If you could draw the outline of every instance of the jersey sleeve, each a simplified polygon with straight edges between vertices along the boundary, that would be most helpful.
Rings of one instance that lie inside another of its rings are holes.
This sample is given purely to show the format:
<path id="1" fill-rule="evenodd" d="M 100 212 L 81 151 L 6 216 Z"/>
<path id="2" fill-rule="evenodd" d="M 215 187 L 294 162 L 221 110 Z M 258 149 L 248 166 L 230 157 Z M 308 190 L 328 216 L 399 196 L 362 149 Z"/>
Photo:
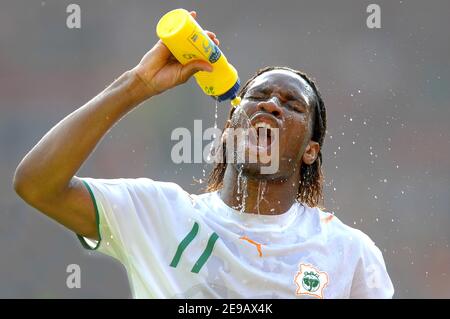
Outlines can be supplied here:
<path id="1" fill-rule="evenodd" d="M 100 239 L 96 241 L 77 235 L 83 247 L 89 250 L 95 250 L 115 258 L 126 265 L 130 251 L 142 245 L 155 245 L 156 250 L 159 241 L 157 235 L 169 231 L 176 221 L 176 217 L 169 214 L 172 210 L 168 208 L 172 200 L 181 193 L 186 193 L 177 184 L 154 181 L 148 178 L 126 179 L 105 179 L 81 178 L 91 197 L 95 207 L 97 227 Z"/>
<path id="2" fill-rule="evenodd" d="M 360 256 L 357 263 L 352 283 L 350 298 L 359 299 L 389 299 L 393 297 L 394 289 L 392 282 L 388 274 L 384 260 L 381 251 L 369 237 L 363 233 L 359 231 L 359 248 Z"/>

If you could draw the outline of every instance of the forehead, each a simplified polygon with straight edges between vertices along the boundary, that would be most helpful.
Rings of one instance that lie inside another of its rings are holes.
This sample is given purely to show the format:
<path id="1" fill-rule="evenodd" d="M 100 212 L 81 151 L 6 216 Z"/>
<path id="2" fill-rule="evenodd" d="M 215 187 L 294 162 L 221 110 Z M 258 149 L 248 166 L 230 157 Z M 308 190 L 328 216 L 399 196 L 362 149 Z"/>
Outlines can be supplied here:
<path id="1" fill-rule="evenodd" d="M 302 99 L 310 106 L 315 105 L 315 94 L 312 88 L 305 79 L 304 79 L 299 75 L 291 71 L 285 70 L 272 70 L 263 73 L 253 80 L 248 89 L 248 91 L 255 89 L 266 89 L 268 88 L 279 91 L 284 94 L 289 94 L 297 98 Z"/>

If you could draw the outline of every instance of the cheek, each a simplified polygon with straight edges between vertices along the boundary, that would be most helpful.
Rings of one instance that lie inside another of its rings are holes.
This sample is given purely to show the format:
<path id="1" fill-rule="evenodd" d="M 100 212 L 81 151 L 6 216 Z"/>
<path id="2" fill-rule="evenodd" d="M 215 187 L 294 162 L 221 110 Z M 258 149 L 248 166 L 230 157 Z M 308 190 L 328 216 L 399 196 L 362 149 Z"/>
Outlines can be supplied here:
<path id="1" fill-rule="evenodd" d="M 292 157 L 297 157 L 300 153 L 305 144 L 309 134 L 308 125 L 308 120 L 306 115 L 299 115 L 290 119 L 285 122 L 285 126 L 281 133 L 281 143 L 285 145 L 284 152 L 289 154 L 291 158 Z"/>
<path id="2" fill-rule="evenodd" d="M 294 115 L 290 115 L 289 117 L 286 117 L 285 125 L 285 129 L 284 131 L 288 137 L 296 140 L 297 141 L 302 140 L 308 135 L 309 131 L 308 123 L 309 123 L 307 114 L 298 114 Z"/>
<path id="3" fill-rule="evenodd" d="M 246 101 L 242 103 L 240 107 L 248 114 L 251 114 L 255 112 L 257 107 L 256 108 L 257 104 L 255 103 L 253 103 L 247 100 L 244 100 Z"/>

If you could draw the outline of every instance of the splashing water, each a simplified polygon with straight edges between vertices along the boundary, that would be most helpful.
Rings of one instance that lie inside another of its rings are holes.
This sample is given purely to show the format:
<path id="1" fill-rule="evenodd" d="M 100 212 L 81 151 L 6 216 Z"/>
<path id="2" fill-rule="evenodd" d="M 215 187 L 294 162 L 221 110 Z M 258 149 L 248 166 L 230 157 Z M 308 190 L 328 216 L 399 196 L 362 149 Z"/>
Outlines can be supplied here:
<path id="1" fill-rule="evenodd" d="M 248 196 L 247 178 L 248 177 L 244 177 L 246 176 L 242 177 L 242 184 L 243 192 L 242 203 L 240 212 L 243 213 L 245 213 L 246 199 Z M 242 166 L 241 169 L 242 171 Z"/>
<path id="2" fill-rule="evenodd" d="M 231 128 L 241 128 L 245 130 L 251 129 L 252 127 L 250 120 L 245 110 L 241 107 L 237 107 L 231 119 Z M 247 177 L 243 176 L 242 172 L 243 168 L 243 165 L 238 165 L 238 182 L 237 180 L 238 186 L 238 194 L 242 194 L 242 198 L 240 210 L 241 213 L 245 213 L 246 205 L 246 201 L 248 194 Z M 247 137 L 244 140 L 244 150 L 247 145 L 248 141 Z M 250 134 L 256 134 L 251 130 L 246 132 Z"/>
<path id="3" fill-rule="evenodd" d="M 217 125 L 218 111 L 218 102 L 216 99 L 215 106 L 214 122 L 214 128 L 217 129 Z M 214 137 L 215 139 L 215 135 L 214 133 Z"/>
<path id="4" fill-rule="evenodd" d="M 237 189 L 238 196 L 235 197 L 238 202 L 241 198 L 240 194 L 241 196 L 242 194 L 242 199 L 240 209 L 239 209 L 241 213 L 244 213 L 245 211 L 246 198 L 248 197 L 247 181 L 247 177 L 243 176 L 243 170 L 242 165 L 239 165 L 238 168 Z"/>
<path id="5" fill-rule="evenodd" d="M 241 107 L 237 107 L 235 111 L 231 120 L 232 122 L 232 126 L 235 127 L 241 127 L 245 129 L 248 129 L 252 127 L 250 120 L 245 110 Z"/>
<path id="6" fill-rule="evenodd" d="M 235 129 L 240 128 L 244 130 L 250 138 L 257 138 L 256 130 L 254 130 L 249 118 L 247 114 L 243 108 L 238 106 L 234 112 L 231 121 L 231 129 Z M 237 184 L 237 194 L 236 199 L 238 202 L 241 201 L 241 205 L 233 208 L 238 209 L 241 213 L 245 213 L 246 203 L 246 199 L 248 198 L 248 194 L 247 177 L 243 176 L 243 166 L 241 162 L 237 166 L 238 173 Z M 224 152 L 222 143 L 218 143 L 214 151 L 214 156 L 220 155 Z M 218 104 L 216 101 L 215 113 L 214 128 L 217 128 L 217 122 Z M 239 146 L 246 148 L 249 139 L 245 137 L 244 141 L 244 145 Z M 264 185 L 263 189 L 262 194 L 264 193 L 265 187 Z M 232 161 L 237 162 L 235 157 Z M 213 148 L 213 146 L 210 150 L 210 154 Z M 235 154 L 236 157 L 236 152 L 232 152 Z"/>
<path id="7" fill-rule="evenodd" d="M 215 105 L 214 122 L 214 130 L 218 129 L 217 128 L 218 110 L 218 102 L 216 99 Z M 212 142 L 210 147 L 209 152 L 207 157 L 207 161 L 210 162 L 211 158 L 211 155 L 214 154 L 213 156 L 215 156 L 216 153 L 217 155 L 217 151 L 213 153 L 213 151 L 215 143 L 213 142 Z M 214 141 L 215 141 L 216 137 L 217 137 L 215 133 L 214 133 L 212 137 L 212 141 Z"/>
<path id="8" fill-rule="evenodd" d="M 257 204 L 256 206 L 258 214 L 260 214 L 260 203 L 263 199 L 264 201 L 264 193 L 266 189 L 267 181 L 265 180 L 261 180 L 263 181 L 259 181 L 258 188 Z"/>
<path id="9" fill-rule="evenodd" d="M 219 145 L 219 149 L 217 149 L 213 152 L 214 147 L 216 138 L 217 138 L 216 134 L 214 133 L 212 137 L 212 141 L 210 147 L 207 157 L 207 162 L 209 163 L 211 160 L 211 156 L 215 157 L 218 151 L 220 151 L 221 147 L 221 145 Z M 218 109 L 218 101 L 216 100 L 215 104 L 214 123 L 214 129 L 217 130 Z M 206 172 L 204 168 L 203 171 L 203 177 L 206 178 Z"/>
<path id="10" fill-rule="evenodd" d="M 242 168 L 240 165 L 239 170 L 237 182 L 237 193 L 240 194 L 241 194 L 241 188 L 242 172 Z"/>

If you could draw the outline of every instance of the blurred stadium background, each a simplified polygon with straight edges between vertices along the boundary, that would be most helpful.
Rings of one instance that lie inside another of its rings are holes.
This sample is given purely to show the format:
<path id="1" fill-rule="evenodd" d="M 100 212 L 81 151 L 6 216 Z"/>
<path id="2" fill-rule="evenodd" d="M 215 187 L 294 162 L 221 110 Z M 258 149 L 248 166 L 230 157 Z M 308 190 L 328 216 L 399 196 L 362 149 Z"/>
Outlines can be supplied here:
<path id="1" fill-rule="evenodd" d="M 449 23 L 450 1 L 375 1 L 381 8 L 381 29 L 368 29 L 366 7 L 374 1 L 112 1 L 103 0 L 47 1 L 2 0 L 0 6 L 0 225 L 0 298 L 130 298 L 130 291 L 123 267 L 108 257 L 92 255 L 82 249 L 74 235 L 25 204 L 13 191 L 11 182 L 14 170 L 22 157 L 57 122 L 93 97 L 123 72 L 135 65 L 156 40 L 155 29 L 157 21 L 167 11 L 179 7 L 197 11 L 200 24 L 218 35 L 223 52 L 245 80 L 259 68 L 269 65 L 286 65 L 303 70 L 315 78 L 326 103 L 329 127 L 323 152 L 326 180 L 325 205 L 346 223 L 367 233 L 381 249 L 396 290 L 395 298 L 450 298 L 450 125 L 450 59 Z M 149 101 L 123 119 L 105 138 L 77 175 L 102 178 L 145 177 L 178 183 L 190 192 L 200 192 L 202 185 L 194 184 L 193 177 L 202 179 L 204 164 L 176 165 L 170 159 L 171 146 L 170 133 L 176 127 L 193 128 L 194 119 L 202 119 L 204 127 L 214 124 L 214 103 L 192 82 Z M 66 288 L 66 266 L 74 263 L 81 266 L 81 289 Z M 81 29 L 68 29 L 66 8 L 72 2 L 81 6 Z M 228 104 L 219 105 L 219 128 L 227 117 Z"/>

